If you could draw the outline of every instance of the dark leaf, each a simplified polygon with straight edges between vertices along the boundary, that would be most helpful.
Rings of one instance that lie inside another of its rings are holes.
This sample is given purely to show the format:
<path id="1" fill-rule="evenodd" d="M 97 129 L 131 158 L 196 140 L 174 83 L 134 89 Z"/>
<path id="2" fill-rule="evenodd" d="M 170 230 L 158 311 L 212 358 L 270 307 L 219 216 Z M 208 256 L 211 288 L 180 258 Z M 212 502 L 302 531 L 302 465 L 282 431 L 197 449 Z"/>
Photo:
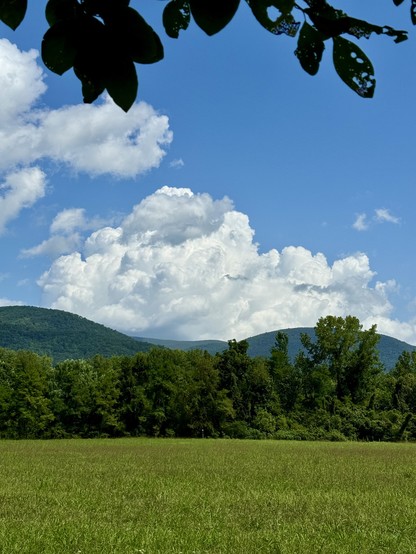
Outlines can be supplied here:
<path id="1" fill-rule="evenodd" d="M 320 63 L 325 46 L 320 33 L 314 28 L 306 22 L 305 22 L 301 29 L 299 36 L 297 49 L 295 50 L 295 54 L 298 58 L 303 69 L 311 75 L 315 75 L 318 72 Z"/>
<path id="2" fill-rule="evenodd" d="M 163 47 L 159 37 L 138 12 L 131 8 L 127 7 L 119 10 L 112 21 L 108 26 L 111 33 L 111 38 L 114 48 L 120 51 L 124 51 L 126 55 L 131 57 L 134 62 L 145 64 L 155 63 L 163 59 L 164 54 Z"/>
<path id="3" fill-rule="evenodd" d="M 90 79 L 86 76 L 76 72 L 77 77 L 81 80 L 82 88 L 83 102 L 89 104 L 93 102 L 104 92 L 105 88 L 100 81 L 95 82 Z"/>
<path id="4" fill-rule="evenodd" d="M 395 37 L 394 41 L 395 43 L 399 43 L 404 41 L 408 39 L 408 35 L 407 31 L 399 31 L 392 28 L 388 26 L 384 26 L 382 29 L 382 33 L 378 32 L 378 30 L 373 31 L 379 34 L 386 34 L 384 35 Z"/>
<path id="5" fill-rule="evenodd" d="M 116 104 L 127 112 L 136 99 L 138 87 L 138 82 L 132 54 L 140 55 L 140 60 L 146 62 L 150 61 L 151 57 L 160 59 L 157 42 L 160 39 L 153 39 L 155 34 L 139 14 L 129 8 L 123 7 L 118 11 L 114 13 L 114 19 L 107 24 L 94 17 L 85 14 L 81 17 L 76 18 L 78 42 L 76 56 L 74 62 L 74 71 L 77 77 L 81 80 L 84 102 L 90 103 L 97 99 L 106 88 Z M 133 51 L 139 45 L 143 44 L 144 50 L 142 54 Z"/>
<path id="6" fill-rule="evenodd" d="M 45 15 L 48 22 L 50 26 L 52 26 L 59 21 L 63 20 L 67 20 L 75 17 L 80 14 L 81 10 L 80 6 L 76 0 L 48 0 L 45 10 Z"/>
<path id="7" fill-rule="evenodd" d="M 75 59 L 79 60 L 85 58 L 86 65 L 93 64 L 97 66 L 97 71 L 100 71 L 100 66 L 105 64 L 105 60 L 108 56 L 110 51 L 108 37 L 105 26 L 98 19 L 83 14 L 81 17 L 76 17 L 66 20 L 61 20 L 54 24 L 45 34 L 42 44 L 42 58 L 46 66 L 55 73 L 62 74 L 75 64 Z"/>
<path id="8" fill-rule="evenodd" d="M 393 0 L 394 4 L 397 6 L 398 6 L 403 3 L 404 0 Z"/>
<path id="9" fill-rule="evenodd" d="M 414 25 L 416 25 L 416 0 L 412 0 L 411 7 L 411 20 Z"/>
<path id="10" fill-rule="evenodd" d="M 106 78 L 109 64 L 112 59 L 113 53 L 109 39 L 109 34 L 104 24 L 92 17 L 85 15 L 77 19 L 78 48 L 76 57 L 74 61 L 74 71 L 77 77 L 81 80 L 84 102 L 91 103 L 105 90 L 106 84 Z"/>
<path id="11" fill-rule="evenodd" d="M 88 15 L 94 16 L 98 16 L 104 19 L 110 17 L 119 10 L 129 6 L 131 0 L 82 0 L 82 4 L 83 8 Z"/>
<path id="12" fill-rule="evenodd" d="M 319 31 L 327 38 L 337 36 L 348 31 L 349 26 L 348 16 L 340 10 L 335 9 L 324 2 L 319 4 L 319 6 L 304 10 L 307 14 L 318 31 Z"/>
<path id="13" fill-rule="evenodd" d="M 238 8 L 240 0 L 190 0 L 190 5 L 192 16 L 199 27 L 207 34 L 211 36 L 222 30 L 233 18 Z"/>
<path id="14" fill-rule="evenodd" d="M 0 0 L 0 20 L 4 22 L 8 26 L 14 30 L 18 27 L 23 20 L 25 16 L 27 7 L 27 0 Z"/>
<path id="15" fill-rule="evenodd" d="M 345 17 L 345 32 L 357 38 L 370 38 L 371 34 L 374 33 L 379 35 L 384 34 L 388 36 L 395 37 L 395 42 L 398 43 L 408 39 L 406 31 L 396 30 L 391 27 L 387 26 L 382 27 L 368 23 L 368 22 L 349 17 Z"/>
<path id="16" fill-rule="evenodd" d="M 372 33 L 381 34 L 394 37 L 396 43 L 401 42 L 407 39 L 407 31 L 396 30 L 388 26 L 383 27 L 371 24 L 366 21 L 350 17 L 340 10 L 336 10 L 325 3 L 316 8 L 309 8 L 305 10 L 315 27 L 327 38 L 339 36 L 342 34 L 349 34 L 358 38 L 369 38 Z"/>
<path id="17" fill-rule="evenodd" d="M 97 0 L 82 0 L 82 5 L 85 13 L 91 16 L 98 16 L 102 17 L 102 12 L 107 13 L 109 10 L 111 2 L 107 1 Z"/>
<path id="18" fill-rule="evenodd" d="M 82 84 L 83 99 L 85 103 L 91 103 L 97 99 L 105 90 L 105 83 L 107 67 L 107 63 L 100 53 L 100 50 L 87 42 L 83 40 L 82 49 L 79 50 L 74 62 L 74 72 Z"/>
<path id="19" fill-rule="evenodd" d="M 297 34 L 300 24 L 299 22 L 296 22 L 291 14 L 283 15 L 276 20 L 274 28 L 273 33 L 277 35 L 281 34 L 285 34 L 288 36 L 293 37 Z"/>
<path id="20" fill-rule="evenodd" d="M 248 3 L 257 21 L 266 29 L 272 33 L 277 35 L 284 34 L 293 37 L 297 34 L 300 23 L 295 21 L 291 13 L 295 5 L 294 0 L 247 0 Z M 273 16 L 271 10 L 277 11 L 277 15 Z"/>
<path id="21" fill-rule="evenodd" d="M 290 14 L 295 6 L 295 0 L 246 0 L 252 10 L 256 18 L 257 18 L 261 24 L 262 20 L 267 21 L 274 21 L 270 18 L 271 12 L 270 10 L 276 9 L 282 14 Z"/>
<path id="22" fill-rule="evenodd" d="M 376 83 L 374 75 L 374 70 L 371 62 L 358 46 L 347 40 L 341 37 L 334 37 L 333 41 L 334 45 L 333 52 L 333 58 L 334 66 L 338 74 L 345 83 L 360 96 L 364 98 L 369 98 L 373 97 Z"/>
<path id="23" fill-rule="evenodd" d="M 136 70 L 133 61 L 126 59 L 122 60 L 118 59 L 117 62 L 108 68 L 108 73 L 105 84 L 107 91 L 116 104 L 126 112 L 128 111 L 136 99 L 138 90 L 138 82 Z"/>
<path id="24" fill-rule="evenodd" d="M 41 47 L 41 54 L 43 62 L 48 69 L 60 75 L 61 75 L 73 66 L 78 50 L 78 42 L 77 31 L 78 27 L 75 19 L 65 21 L 59 21 L 52 26 L 44 35 Z"/>
<path id="25" fill-rule="evenodd" d="M 180 30 L 186 30 L 190 21 L 190 6 L 188 1 L 184 0 L 171 0 L 166 6 L 163 12 L 163 25 L 168 36 L 172 38 L 178 38 Z"/>

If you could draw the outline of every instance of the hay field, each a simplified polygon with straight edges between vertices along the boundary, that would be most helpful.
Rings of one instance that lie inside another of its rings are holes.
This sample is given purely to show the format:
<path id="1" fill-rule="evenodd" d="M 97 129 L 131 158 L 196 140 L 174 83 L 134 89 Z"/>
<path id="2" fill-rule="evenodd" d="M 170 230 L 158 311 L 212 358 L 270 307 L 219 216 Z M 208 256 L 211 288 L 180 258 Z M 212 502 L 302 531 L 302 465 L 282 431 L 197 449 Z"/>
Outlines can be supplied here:
<path id="1" fill-rule="evenodd" d="M 266 441 L 152 439 L 0 441 L 0 552 L 6 554 L 145 554 L 184 553 L 241 554 L 245 553 L 408 554 L 416 553 L 416 444 L 334 443 Z"/>

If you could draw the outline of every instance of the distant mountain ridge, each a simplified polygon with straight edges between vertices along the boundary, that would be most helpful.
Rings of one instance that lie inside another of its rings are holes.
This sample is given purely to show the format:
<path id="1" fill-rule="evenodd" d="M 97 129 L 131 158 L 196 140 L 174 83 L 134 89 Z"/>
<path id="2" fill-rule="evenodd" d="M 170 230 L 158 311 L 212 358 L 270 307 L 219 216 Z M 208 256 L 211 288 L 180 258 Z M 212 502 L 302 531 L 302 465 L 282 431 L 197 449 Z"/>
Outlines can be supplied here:
<path id="1" fill-rule="evenodd" d="M 391 370 L 395 365 L 400 354 L 404 351 L 416 351 L 416 347 L 407 343 L 386 335 L 380 334 L 380 339 L 378 345 L 380 359 L 386 369 Z M 266 350 L 270 351 L 274 344 L 277 331 L 273 331 L 248 338 L 249 346 L 249 354 L 252 356 L 261 356 Z M 296 355 L 302 348 L 300 337 L 302 333 L 308 334 L 314 341 L 315 337 L 315 333 L 313 328 L 303 328 L 282 329 L 288 336 L 288 347 L 289 355 L 293 361 Z"/>
<path id="2" fill-rule="evenodd" d="M 55 363 L 67 359 L 89 358 L 97 354 L 109 357 L 115 355 L 133 355 L 139 351 L 148 351 L 155 346 L 186 351 L 196 349 L 205 350 L 213 355 L 226 349 L 228 345 L 226 341 L 214 340 L 184 341 L 134 337 L 121 333 L 77 315 L 65 311 L 26 306 L 0 306 L 0 347 L 16 350 L 30 350 L 39 354 L 50 356 Z M 416 347 L 394 338 L 384 335 L 380 335 L 379 347 L 380 359 L 388 371 L 393 368 L 400 354 L 404 351 L 415 351 Z M 272 331 L 247 338 L 249 345 L 248 354 L 253 357 L 258 356 L 268 357 L 274 344 L 277 331 Z M 300 339 L 301 333 L 307 333 L 314 339 L 314 328 L 281 329 L 288 335 L 289 356 L 293 359 L 302 347 Z"/>
<path id="3" fill-rule="evenodd" d="M 188 351 L 194 349 L 199 349 L 206 350 L 213 355 L 226 349 L 228 345 L 228 342 L 216 340 L 196 341 L 165 340 L 148 338 L 135 337 L 136 340 L 143 341 L 160 346 Z M 380 334 L 380 339 L 378 345 L 381 361 L 387 370 L 391 370 L 396 363 L 398 358 L 403 351 L 415 351 L 416 347 L 404 342 L 389 336 Z M 275 338 L 278 330 L 250 337 L 246 339 L 249 343 L 248 354 L 253 357 L 260 356 L 269 357 L 271 349 L 275 342 Z M 303 349 L 300 338 L 302 333 L 308 334 L 313 340 L 315 337 L 314 328 L 306 327 L 298 327 L 280 330 L 288 335 L 288 351 L 290 357 L 293 361 L 298 352 Z"/>
<path id="4" fill-rule="evenodd" d="M 157 346 L 161 346 L 166 348 L 187 351 L 199 349 L 206 351 L 213 355 L 224 350 L 228 347 L 228 342 L 219 340 L 199 340 L 195 341 L 179 340 L 148 338 L 139 337 L 133 336 L 134 339 L 140 342 L 146 342 Z"/>

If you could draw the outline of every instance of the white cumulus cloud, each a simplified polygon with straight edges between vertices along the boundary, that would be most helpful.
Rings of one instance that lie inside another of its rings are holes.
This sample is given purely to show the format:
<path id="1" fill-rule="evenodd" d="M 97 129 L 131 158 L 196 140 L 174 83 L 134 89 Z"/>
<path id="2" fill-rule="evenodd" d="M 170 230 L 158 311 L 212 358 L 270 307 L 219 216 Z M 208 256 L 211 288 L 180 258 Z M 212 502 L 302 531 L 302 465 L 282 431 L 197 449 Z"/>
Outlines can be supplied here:
<path id="1" fill-rule="evenodd" d="M 34 103 L 46 90 L 43 71 L 38 65 L 36 61 L 38 53 L 35 49 L 28 52 L 22 52 L 13 44 L 6 39 L 0 39 L 0 88 L 2 92 L 0 107 L 0 119 L 2 130 L 9 127 L 13 129 L 21 125 L 21 121 L 23 114 L 27 114 Z"/>
<path id="2" fill-rule="evenodd" d="M 0 84 L 2 92 L 2 101 L 0 105 L 0 171 L 21 164 L 27 165 L 44 158 L 65 164 L 76 170 L 95 175 L 108 173 L 120 177 L 133 177 L 159 165 L 165 153 L 164 147 L 172 141 L 168 118 L 159 114 L 148 104 L 141 102 L 134 104 L 127 114 L 117 107 L 107 95 L 102 103 L 67 106 L 57 109 L 36 109 L 36 103 L 46 89 L 43 73 L 36 61 L 37 51 L 22 52 L 6 39 L 0 39 Z"/>
<path id="3" fill-rule="evenodd" d="M 38 116 L 38 126 L 33 151 L 37 158 L 48 157 L 58 162 L 63 162 L 75 169 L 94 175 L 109 173 L 118 177 L 134 177 L 158 166 L 165 154 L 164 147 L 172 142 L 172 133 L 169 129 L 169 122 L 167 117 L 159 114 L 148 104 L 144 102 L 136 103 L 126 114 L 114 104 L 110 97 L 106 96 L 102 104 L 67 106 L 54 111 L 41 112 Z M 29 132 L 27 139 L 33 141 L 34 135 Z"/>
<path id="4" fill-rule="evenodd" d="M 79 247 L 82 241 L 79 233 L 72 233 L 68 235 L 54 235 L 35 246 L 21 251 L 21 257 L 32 257 L 44 255 L 54 258 L 62 254 L 66 254 L 71 252 Z"/>
<path id="5" fill-rule="evenodd" d="M 50 230 L 51 236 L 43 241 L 39 244 L 30 248 L 22 250 L 21 257 L 31 257 L 45 255 L 54 258 L 62 254 L 67 254 L 78 248 L 82 243 L 82 232 L 95 229 L 104 225 L 104 220 L 100 218 L 87 218 L 84 208 L 70 208 L 63 210 L 56 215 L 50 226 Z"/>
<path id="6" fill-rule="evenodd" d="M 101 102 L 91 105 L 66 106 L 59 109 L 50 109 L 40 105 L 41 96 L 46 91 L 45 76 L 37 62 L 38 51 L 23 52 L 6 39 L 0 39 L 0 87 L 1 91 L 0 114 L 0 178 L 10 180 L 7 174 L 14 175 L 20 171 L 35 171 L 34 165 L 38 165 L 44 160 L 51 160 L 77 171 L 85 172 L 93 176 L 107 174 L 122 178 L 132 178 L 159 166 L 173 137 L 167 117 L 158 113 L 153 107 L 144 102 L 135 103 L 127 114 L 117 107 L 108 96 Z M 12 212 L 11 208 L 1 214 L 1 230 Z M 28 192 L 28 187 L 24 185 L 22 195 Z M 16 209 L 13 217 L 17 216 L 20 209 Z"/>
<path id="7" fill-rule="evenodd" d="M 85 210 L 81 208 L 70 208 L 61 211 L 57 214 L 52 223 L 49 230 L 53 233 L 71 233 L 74 229 L 78 228 L 82 229 L 86 227 L 86 223 Z"/>
<path id="8" fill-rule="evenodd" d="M 275 249 L 260 254 L 247 216 L 235 210 L 230 199 L 215 200 L 207 194 L 195 194 L 189 189 L 163 187 L 137 204 L 118 226 L 105 226 L 89 234 L 77 250 L 56 259 L 39 280 L 45 305 L 74 312 L 114 328 L 139 335 L 194 339 L 203 338 L 239 339 L 262 332 L 288 327 L 313 326 L 319 318 L 328 314 L 345 316 L 352 313 L 367 325 L 379 322 L 380 332 L 395 327 L 389 316 L 392 310 L 388 297 L 390 283 L 373 283 L 375 275 L 365 254 L 357 253 L 329 263 L 324 254 L 311 252 L 300 246 L 288 246 L 280 252 Z M 410 330 L 396 323 L 395 336 Z"/>
<path id="9" fill-rule="evenodd" d="M 7 224 L 18 216 L 22 209 L 29 208 L 45 195 L 46 183 L 46 178 L 44 173 L 37 167 L 18 170 L 7 175 L 4 182 L 0 184 L 0 235 L 4 233 Z"/>

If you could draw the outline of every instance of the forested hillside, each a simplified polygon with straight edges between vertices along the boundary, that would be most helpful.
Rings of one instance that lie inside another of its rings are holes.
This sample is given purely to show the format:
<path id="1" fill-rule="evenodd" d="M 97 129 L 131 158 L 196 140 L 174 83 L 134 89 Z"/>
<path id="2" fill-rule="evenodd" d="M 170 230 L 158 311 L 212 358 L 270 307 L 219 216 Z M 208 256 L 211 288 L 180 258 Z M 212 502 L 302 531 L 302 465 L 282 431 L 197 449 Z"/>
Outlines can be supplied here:
<path id="1" fill-rule="evenodd" d="M 104 356 L 123 355 L 131 355 L 139 351 L 148 351 L 155 346 L 186 351 L 199 349 L 214 355 L 227 349 L 227 342 L 215 340 L 185 341 L 132 337 L 118 332 L 74 314 L 58 310 L 24 306 L 0 307 L 0 347 L 16 350 L 28 350 L 43 355 L 49 355 L 55 363 L 68 359 L 89 358 L 97 354 Z M 416 347 L 385 335 L 381 335 L 377 346 L 383 366 L 388 371 L 394 367 L 402 351 L 415 351 Z M 268 357 L 273 346 L 277 331 L 273 331 L 247 338 L 249 356 L 254 357 L 260 356 Z M 296 328 L 281 330 L 288 335 L 288 350 L 290 359 L 294 361 L 296 355 L 302 348 L 301 335 L 305 333 L 314 338 L 314 328 Z"/>
<path id="2" fill-rule="evenodd" d="M 131 356 L 95 357 L 88 359 L 71 359 L 52 365 L 50 358 L 30 352 L 0 349 L 0 438 L 30 438 L 120 436 L 167 436 L 347 440 L 416 440 L 416 352 L 403 352 L 392 372 L 384 372 L 377 349 L 379 338 L 374 328 L 363 331 L 356 317 L 338 318 L 329 316 L 318 321 L 313 338 L 306 333 L 301 336 L 302 349 L 292 362 L 288 354 L 288 335 L 279 331 L 268 357 L 249 357 L 247 341 L 230 341 L 226 350 L 214 356 L 199 350 L 183 351 L 157 348 Z"/>
<path id="3" fill-rule="evenodd" d="M 412 352 L 416 351 L 416 347 L 392 337 L 380 334 L 380 338 L 377 347 L 381 362 L 387 371 L 391 370 L 395 365 L 400 355 L 404 351 Z M 267 355 L 274 343 L 277 331 L 274 331 L 247 338 L 249 345 L 248 353 L 252 356 L 262 356 Z M 314 341 L 315 337 L 314 328 L 294 328 L 281 330 L 288 335 L 288 348 L 289 356 L 293 362 L 297 354 L 302 347 L 302 343 L 301 338 L 302 334 L 308 334 Z"/>
<path id="4" fill-rule="evenodd" d="M 148 351 L 152 346 L 145 342 L 138 342 L 130 337 L 77 315 L 64 311 L 25 306 L 7 306 L 0 308 L 0 347 L 16 350 L 29 350 L 41 355 L 49 355 L 55 363 L 67 359 L 89 358 L 98 353 L 104 356 L 121 355 L 132 355 L 138 351 Z"/>

